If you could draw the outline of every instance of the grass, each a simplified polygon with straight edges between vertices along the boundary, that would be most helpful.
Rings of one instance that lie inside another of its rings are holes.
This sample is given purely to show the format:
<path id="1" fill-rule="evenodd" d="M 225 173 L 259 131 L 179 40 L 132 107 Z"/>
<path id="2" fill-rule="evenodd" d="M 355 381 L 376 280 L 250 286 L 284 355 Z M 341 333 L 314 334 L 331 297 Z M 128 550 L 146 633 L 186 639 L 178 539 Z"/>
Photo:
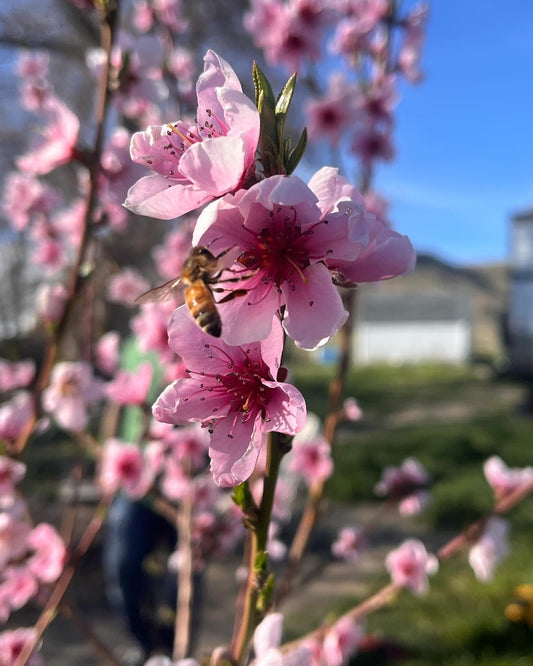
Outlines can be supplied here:
<path id="1" fill-rule="evenodd" d="M 457 422 L 425 422 L 407 427 L 384 427 L 374 418 L 370 427 L 360 424 L 346 424 L 341 429 L 335 454 L 336 470 L 327 487 L 327 495 L 338 502 L 349 503 L 368 501 L 385 465 L 399 465 L 407 456 L 415 456 L 428 470 L 433 478 L 432 501 L 418 521 L 433 536 L 460 530 L 492 507 L 492 492 L 482 474 L 482 464 L 491 455 L 499 454 L 509 466 L 527 466 L 533 462 L 533 419 L 499 403 L 498 396 L 505 382 L 479 377 L 472 369 L 432 366 L 414 366 L 403 368 L 365 368 L 349 374 L 347 394 L 356 395 L 367 414 L 383 413 L 384 418 L 395 412 L 411 409 L 414 404 L 437 404 L 452 400 L 460 402 L 475 393 L 483 400 L 495 401 L 490 414 L 483 413 L 483 404 L 471 404 L 471 417 Z M 485 585 L 475 580 L 464 553 L 444 563 L 439 574 L 432 580 L 430 594 L 420 599 L 404 590 L 396 603 L 368 618 L 367 631 L 380 639 L 388 639 L 382 648 L 361 654 L 352 661 L 353 666 L 382 666 L 398 663 L 408 666 L 520 666 L 533 663 L 533 629 L 509 622 L 504 615 L 505 606 L 512 601 L 514 588 L 521 583 L 533 582 L 532 534 L 533 530 L 532 500 L 528 499 L 510 514 L 512 553 L 499 567 L 493 580 Z M 323 416 L 327 402 L 323 384 L 329 370 L 305 367 L 298 371 L 295 383 L 302 389 L 311 408 Z M 339 613 L 355 605 L 360 599 L 347 598 L 330 611 Z M 371 591 L 388 581 L 386 574 L 371 583 Z"/>

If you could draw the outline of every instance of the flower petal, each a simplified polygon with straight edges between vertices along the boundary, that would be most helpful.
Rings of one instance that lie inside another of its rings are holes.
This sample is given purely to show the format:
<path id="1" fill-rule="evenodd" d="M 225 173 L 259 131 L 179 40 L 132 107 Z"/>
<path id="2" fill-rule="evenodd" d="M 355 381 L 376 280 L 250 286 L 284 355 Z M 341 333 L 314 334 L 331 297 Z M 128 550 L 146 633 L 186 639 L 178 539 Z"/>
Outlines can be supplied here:
<path id="1" fill-rule="evenodd" d="M 180 172 L 198 188 L 207 192 L 212 196 L 220 196 L 238 187 L 244 170 L 245 147 L 243 138 L 239 136 L 223 136 L 210 140 L 204 140 L 189 147 L 180 160 Z"/>
<path id="2" fill-rule="evenodd" d="M 191 183 L 175 183 L 157 174 L 153 174 L 141 178 L 129 188 L 124 206 L 136 214 L 145 215 L 161 219 L 173 219 L 193 210 L 211 200 L 213 196 Z"/>
<path id="3" fill-rule="evenodd" d="M 286 314 L 283 321 L 283 325 L 288 335 L 295 341 L 296 345 L 304 349 L 314 349 L 326 343 L 339 329 L 346 320 L 348 316 L 338 292 L 333 284 L 328 270 L 324 264 L 318 263 L 310 266 L 303 272 L 307 282 L 299 281 L 294 284 L 294 290 L 287 284 L 283 284 L 281 288 L 286 300 Z"/>
<path id="4" fill-rule="evenodd" d="M 262 439 L 262 429 L 261 416 L 257 415 L 255 421 L 251 418 L 242 423 L 237 414 L 235 420 L 230 417 L 218 421 L 214 426 L 211 438 L 209 453 L 211 460 L 211 469 L 215 482 L 221 487 L 233 487 L 245 481 L 252 473 L 259 455 Z"/>

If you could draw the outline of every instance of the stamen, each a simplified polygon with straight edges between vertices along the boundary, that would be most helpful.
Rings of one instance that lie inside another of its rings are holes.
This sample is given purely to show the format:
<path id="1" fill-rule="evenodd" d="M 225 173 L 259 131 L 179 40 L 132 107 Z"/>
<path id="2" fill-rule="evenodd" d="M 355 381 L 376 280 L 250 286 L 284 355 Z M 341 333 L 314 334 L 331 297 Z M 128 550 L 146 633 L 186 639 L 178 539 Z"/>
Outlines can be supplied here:
<path id="1" fill-rule="evenodd" d="M 194 142 L 180 132 L 179 129 L 170 123 L 167 123 L 167 125 L 171 131 L 177 135 L 190 145 L 192 145 Z"/>

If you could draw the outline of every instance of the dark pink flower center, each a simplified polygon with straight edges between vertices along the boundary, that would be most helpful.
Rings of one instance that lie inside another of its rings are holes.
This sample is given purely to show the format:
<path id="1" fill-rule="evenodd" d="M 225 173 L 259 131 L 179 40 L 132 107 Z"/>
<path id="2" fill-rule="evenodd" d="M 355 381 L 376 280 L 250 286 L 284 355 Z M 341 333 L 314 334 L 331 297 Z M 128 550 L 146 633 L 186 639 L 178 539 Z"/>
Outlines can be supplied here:
<path id="1" fill-rule="evenodd" d="M 306 281 L 303 271 L 309 266 L 311 257 L 307 245 L 308 238 L 313 234 L 313 226 L 302 232 L 301 226 L 297 224 L 297 211 L 292 207 L 279 207 L 270 212 L 270 216 L 259 234 L 250 233 L 254 240 L 255 246 L 244 252 L 238 257 L 237 261 L 254 273 L 257 272 L 263 283 L 272 281 L 278 288 L 282 283 L 287 282 L 295 289 L 294 279 L 300 279 Z M 320 221 L 316 224 L 324 223 Z"/>

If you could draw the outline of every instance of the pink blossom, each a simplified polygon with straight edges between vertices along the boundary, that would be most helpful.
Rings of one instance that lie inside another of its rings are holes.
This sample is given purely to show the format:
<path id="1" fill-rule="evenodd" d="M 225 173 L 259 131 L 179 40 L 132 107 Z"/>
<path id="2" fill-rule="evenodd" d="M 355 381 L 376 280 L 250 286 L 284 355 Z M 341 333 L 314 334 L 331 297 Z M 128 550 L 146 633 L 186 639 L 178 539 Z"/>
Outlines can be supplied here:
<path id="1" fill-rule="evenodd" d="M 22 557 L 27 551 L 27 538 L 30 531 L 26 514 L 27 508 L 24 502 L 20 500 L 16 500 L 12 497 L 8 498 L 3 497 L 2 500 L 2 505 L 0 513 L 0 569 L 3 569 L 9 561 L 14 561 Z"/>
<path id="2" fill-rule="evenodd" d="M 324 666 L 343 666 L 349 663 L 350 658 L 354 656 L 358 647 L 363 639 L 364 633 L 361 626 L 349 617 L 343 617 L 333 625 L 326 635 L 323 642 L 321 655 L 322 657 L 321 661 Z"/>
<path id="3" fill-rule="evenodd" d="M 163 103 L 168 97 L 169 91 L 163 79 L 162 69 L 165 56 L 165 48 L 161 37 L 156 34 L 134 36 L 120 29 L 111 54 L 112 71 L 111 75 L 114 92 L 114 102 L 117 108 L 125 117 L 134 119 L 136 123 L 160 122 L 160 112 L 159 103 Z M 89 65 L 96 76 L 101 71 L 106 55 L 97 51 L 92 53 Z"/>
<path id="4" fill-rule="evenodd" d="M 164 467 L 163 476 L 161 480 L 161 491 L 165 497 L 172 501 L 180 500 L 186 497 L 190 497 L 192 491 L 191 480 L 190 476 L 186 473 L 182 465 L 175 458 L 168 458 Z"/>
<path id="5" fill-rule="evenodd" d="M 420 463 L 413 458 L 408 458 L 398 467 L 387 467 L 383 470 L 382 477 L 374 489 L 376 494 L 399 502 L 399 509 L 401 513 L 411 515 L 419 512 L 429 499 L 429 494 L 425 490 L 430 482 L 430 476 Z"/>
<path id="6" fill-rule="evenodd" d="M 422 542 L 416 539 L 409 539 L 396 549 L 392 551 L 387 555 L 386 562 L 387 569 L 391 575 L 393 583 L 399 586 L 408 587 L 417 595 L 421 595 L 426 593 L 429 587 L 428 580 L 428 575 L 434 574 L 438 569 L 438 561 L 435 556 L 427 552 Z"/>
<path id="7" fill-rule="evenodd" d="M 271 333 L 266 340 L 241 347 L 232 347 L 202 331 L 193 321 L 188 310 L 183 308 L 176 309 L 169 326 L 169 342 L 174 351 L 182 357 L 188 368 L 188 376 L 171 384 L 156 401 L 153 410 L 155 418 L 164 422 L 183 424 L 189 421 L 199 421 L 211 434 L 209 453 L 211 460 L 211 470 L 217 484 L 223 486 L 235 486 L 247 479 L 253 471 L 261 446 L 263 434 L 272 431 L 294 434 L 304 425 L 306 409 L 303 397 L 293 386 L 276 380 L 280 364 L 283 336 L 279 320 L 273 321 Z"/>
<path id="8" fill-rule="evenodd" d="M 32 149 L 16 160 L 17 167 L 22 171 L 32 175 L 48 173 L 57 167 L 70 161 L 74 154 L 78 137 L 80 123 L 78 117 L 62 102 L 58 98 L 50 97 L 46 102 L 44 110 L 46 120 L 43 124 L 42 135 L 35 143 Z"/>
<path id="9" fill-rule="evenodd" d="M 176 35 L 186 32 L 188 28 L 188 22 L 183 16 L 183 11 L 182 0 L 152 0 L 152 4 L 153 10 L 159 22 L 168 27 Z"/>
<path id="10" fill-rule="evenodd" d="M 130 132 L 123 127 L 116 127 L 106 145 L 101 158 L 101 169 L 98 175 L 99 208 L 97 214 L 116 231 L 124 231 L 127 225 L 128 214 L 122 205 L 128 189 L 132 182 L 141 175 L 142 168 L 132 163 L 129 157 L 129 148 L 131 137 Z"/>
<path id="11" fill-rule="evenodd" d="M 125 206 L 136 213 L 164 219 L 176 218 L 223 194 L 236 190 L 252 175 L 255 168 L 255 154 L 259 133 L 259 115 L 254 105 L 242 92 L 241 85 L 229 64 L 213 52 L 209 50 L 204 58 L 205 68 L 197 83 L 198 108 L 196 125 L 180 121 L 160 126 L 151 126 L 146 131 L 137 133 L 132 137 L 131 154 L 133 160 L 149 166 L 155 173 L 142 178 L 129 189 Z"/>
<path id="12" fill-rule="evenodd" d="M 365 540 L 361 529 L 356 527 L 343 527 L 339 532 L 336 540 L 332 545 L 331 549 L 333 554 L 336 557 L 351 563 L 356 562 L 359 558 L 362 546 Z"/>
<path id="13" fill-rule="evenodd" d="M 8 392 L 15 389 L 27 387 L 33 380 L 35 373 L 35 364 L 33 360 L 26 360 L 18 362 L 11 362 L 5 359 L 0 358 L 0 391 Z"/>
<path id="14" fill-rule="evenodd" d="M 293 441 L 292 456 L 288 468 L 292 472 L 302 476 L 309 487 L 316 483 L 323 483 L 331 476 L 334 466 L 331 456 L 331 447 L 327 440 L 322 437 L 318 437 L 308 440 L 302 440 L 298 435 Z"/>
<path id="15" fill-rule="evenodd" d="M 175 308 L 175 304 L 170 300 L 162 303 L 146 303 L 141 306 L 139 314 L 131 320 L 131 327 L 137 336 L 140 350 L 145 352 L 150 351 L 155 351 L 159 356 L 163 363 L 168 363 L 174 360 L 175 356 L 169 346 L 167 328 L 170 315 Z"/>
<path id="16" fill-rule="evenodd" d="M 16 70 L 17 75 L 21 78 L 40 79 L 44 79 L 48 76 L 49 58 L 49 54 L 44 52 L 38 52 L 25 50 L 20 53 L 18 58 Z"/>
<path id="17" fill-rule="evenodd" d="M 373 191 L 368 191 L 364 197 L 366 207 L 369 212 L 373 213 L 380 222 L 386 227 L 391 228 L 391 223 L 388 217 L 389 202 L 384 198 L 375 192 Z"/>
<path id="18" fill-rule="evenodd" d="M 273 314 L 285 305 L 283 325 L 288 335 L 303 349 L 313 349 L 328 341 L 346 320 L 347 314 L 332 279 L 347 281 L 373 281 L 408 272 L 414 262 L 414 251 L 408 239 L 386 228 L 364 209 L 362 195 L 332 168 L 324 167 L 312 177 L 308 186 L 295 176 L 273 176 L 237 193 L 210 204 L 200 214 L 193 236 L 193 244 L 207 246 L 216 256 L 232 247 L 237 258 L 232 270 L 243 276 L 243 281 L 228 284 L 228 289 L 247 289 L 246 295 L 218 305 L 222 321 L 222 335 L 227 344 L 240 345 L 266 337 L 269 333 Z"/>
<path id="19" fill-rule="evenodd" d="M 338 23 L 330 45 L 330 49 L 332 53 L 342 55 L 352 62 L 354 61 L 357 55 L 370 51 L 371 40 L 368 32 L 361 29 L 361 24 L 355 19 L 351 17 L 341 19 Z"/>
<path id="20" fill-rule="evenodd" d="M 146 401 L 152 379 L 153 370 L 151 362 L 144 362 L 135 370 L 130 372 L 125 370 L 118 371 L 114 379 L 106 385 L 105 391 L 109 399 L 121 405 L 142 405 Z"/>
<path id="21" fill-rule="evenodd" d="M 5 456 L 0 456 L 0 496 L 9 495 L 13 494 L 16 484 L 25 476 L 26 470 L 26 466 L 22 463 Z"/>
<path id="22" fill-rule="evenodd" d="M 118 332 L 114 331 L 109 331 L 102 336 L 95 346 L 95 359 L 97 367 L 103 372 L 111 376 L 117 369 L 119 358 L 120 336 Z"/>
<path id="23" fill-rule="evenodd" d="M 492 516 L 488 520 L 481 536 L 470 550 L 469 555 L 469 562 L 478 580 L 486 582 L 492 579 L 497 564 L 506 557 L 510 553 L 509 538 L 509 523 L 503 518 Z"/>
<path id="24" fill-rule="evenodd" d="M 181 464 L 192 470 L 197 470 L 205 467 L 206 458 L 209 442 L 208 434 L 205 429 L 202 429 L 199 424 L 193 422 L 190 426 L 173 429 L 164 436 L 164 440 L 169 448 L 169 454 L 173 456 Z"/>
<path id="25" fill-rule="evenodd" d="M 57 323 L 60 320 L 64 310 L 68 294 L 65 286 L 61 284 L 45 284 L 40 287 L 37 296 L 37 308 L 40 316 L 45 324 Z"/>
<path id="26" fill-rule="evenodd" d="M 415 83 L 421 80 L 423 75 L 419 67 L 420 56 L 428 18 L 429 8 L 426 3 L 421 3 L 410 12 L 405 21 L 406 26 L 403 44 L 401 45 L 398 57 L 398 67 L 408 80 Z"/>
<path id="27" fill-rule="evenodd" d="M 253 643 L 255 655 L 255 659 L 251 662 L 253 666 L 310 666 L 311 662 L 311 651 L 306 647 L 299 647 L 289 652 L 282 653 L 279 647 L 281 643 L 283 616 L 281 613 L 269 613 L 256 628 L 253 638 Z"/>
<path id="28" fill-rule="evenodd" d="M 38 580 L 45 583 L 50 583 L 56 581 L 62 572 L 66 561 L 66 549 L 62 539 L 53 526 L 46 523 L 39 523 L 30 533 L 28 537 L 28 542 L 29 548 L 35 552 L 29 559 L 27 564 L 29 569 Z"/>
<path id="29" fill-rule="evenodd" d="M 194 87 L 193 80 L 195 72 L 195 61 L 193 55 L 189 50 L 182 47 L 175 47 L 169 57 L 167 65 L 169 70 L 176 78 L 179 92 L 181 96 L 192 102 L 194 91 Z"/>
<path id="30" fill-rule="evenodd" d="M 191 249 L 191 235 L 181 226 L 167 233 L 162 244 L 153 248 L 152 253 L 158 271 L 162 278 L 167 280 L 172 279 L 181 274 L 185 260 L 187 259 Z"/>
<path id="31" fill-rule="evenodd" d="M 376 160 L 391 161 L 394 156 L 394 148 L 392 143 L 391 128 L 388 126 L 378 124 L 371 120 L 364 120 L 357 125 L 354 137 L 351 145 L 351 149 L 361 160 L 365 168 L 369 169 Z"/>
<path id="32" fill-rule="evenodd" d="M 0 666 L 13 666 L 24 648 L 24 646 L 34 640 L 35 632 L 34 628 L 20 628 L 13 630 L 6 630 L 0 634 Z M 30 658 L 26 663 L 30 666 L 42 666 L 43 662 L 40 656 L 37 652 L 40 647 L 39 642 Z"/>
<path id="33" fill-rule="evenodd" d="M 52 413 L 58 425 L 68 430 L 80 431 L 84 429 L 88 422 L 87 405 L 101 398 L 103 390 L 101 382 L 93 377 L 90 365 L 83 362 L 60 362 L 52 370 L 50 385 L 43 391 L 42 400 L 43 407 L 47 412 Z"/>
<path id="34" fill-rule="evenodd" d="M 154 21 L 154 17 L 151 4 L 148 0 L 135 0 L 133 7 L 134 14 L 133 15 L 133 25 L 138 32 L 144 33 L 149 31 L 153 27 Z"/>
<path id="35" fill-rule="evenodd" d="M 125 268 L 111 277 L 108 282 L 107 292 L 107 296 L 110 301 L 120 303 L 127 305 L 131 305 L 135 302 L 136 298 L 149 289 L 149 284 L 138 271 L 132 268 Z"/>
<path id="36" fill-rule="evenodd" d="M 310 100 L 306 106 L 306 112 L 309 117 L 308 129 L 310 140 L 325 138 L 335 145 L 339 142 L 343 133 L 353 125 L 355 111 L 354 92 L 353 86 L 349 85 L 342 73 L 335 73 L 330 77 L 327 94 L 323 98 Z"/>
<path id="37" fill-rule="evenodd" d="M 352 397 L 344 399 L 343 408 L 343 414 L 345 419 L 351 421 L 356 422 L 362 419 L 363 415 L 363 412 L 356 399 Z"/>
<path id="38" fill-rule="evenodd" d="M 154 480 L 152 467 L 145 462 L 142 450 L 135 445 L 113 438 L 106 441 L 103 448 L 99 478 L 99 484 L 105 494 L 111 495 L 121 489 L 133 498 L 138 499 L 147 493 Z"/>
<path id="39" fill-rule="evenodd" d="M 36 178 L 27 174 L 14 171 L 6 175 L 2 198 L 2 208 L 6 217 L 13 228 L 20 231 L 28 226 L 33 215 L 37 213 L 49 213 L 59 200 L 59 196 L 56 191 L 41 182 Z"/>
<path id="40" fill-rule="evenodd" d="M 33 597 L 37 594 L 38 588 L 38 583 L 32 572 L 25 566 L 21 565 L 17 566 L 13 565 L 3 569 L 2 574 L 1 593 L 8 605 L 13 610 L 17 610 L 21 608 Z"/>
<path id="41" fill-rule="evenodd" d="M 533 467 L 517 468 L 509 468 L 499 456 L 493 456 L 484 463 L 484 472 L 489 485 L 493 488 L 496 498 L 499 499 L 512 492 L 523 484 L 533 481 Z"/>
<path id="42" fill-rule="evenodd" d="M 12 443 L 16 442 L 24 430 L 33 415 L 34 409 L 34 405 L 33 398 L 29 392 L 25 391 L 19 391 L 7 402 L 0 405 L 0 439 Z"/>

